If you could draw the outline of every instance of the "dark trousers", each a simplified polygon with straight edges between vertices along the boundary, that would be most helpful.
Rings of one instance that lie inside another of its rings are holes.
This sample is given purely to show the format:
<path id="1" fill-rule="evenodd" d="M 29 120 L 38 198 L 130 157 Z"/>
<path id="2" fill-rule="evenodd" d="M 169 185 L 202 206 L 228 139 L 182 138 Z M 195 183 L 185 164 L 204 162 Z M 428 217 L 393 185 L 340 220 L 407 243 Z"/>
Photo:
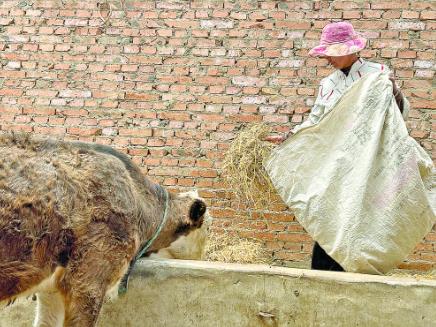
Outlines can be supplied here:
<path id="1" fill-rule="evenodd" d="M 317 242 L 315 242 L 313 249 L 312 257 L 311 268 L 315 270 L 319 270 L 340 271 L 344 271 L 344 269 L 332 258 L 323 250 Z"/>

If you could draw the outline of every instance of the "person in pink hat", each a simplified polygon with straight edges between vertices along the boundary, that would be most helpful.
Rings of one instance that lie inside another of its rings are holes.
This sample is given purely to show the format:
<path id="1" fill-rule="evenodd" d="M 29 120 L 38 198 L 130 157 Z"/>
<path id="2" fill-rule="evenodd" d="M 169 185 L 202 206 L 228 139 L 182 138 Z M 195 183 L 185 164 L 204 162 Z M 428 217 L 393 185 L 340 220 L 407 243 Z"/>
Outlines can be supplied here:
<path id="1" fill-rule="evenodd" d="M 405 119 L 407 118 L 409 109 L 409 103 L 398 88 L 390 71 L 385 65 L 374 62 L 366 61 L 359 57 L 358 52 L 365 48 L 367 40 L 355 32 L 351 23 L 343 21 L 327 24 L 323 29 L 320 44 L 309 51 L 310 56 L 325 58 L 332 67 L 337 68 L 332 74 L 321 80 L 317 97 L 307 120 L 293 129 L 290 133 L 295 133 L 302 128 L 317 124 L 324 115 L 331 110 L 333 106 L 349 86 L 366 74 L 374 72 L 382 72 L 388 74 L 393 84 L 393 91 L 397 104 Z M 287 137 L 277 136 L 269 136 L 264 140 L 279 144 L 284 141 Z"/>
<path id="2" fill-rule="evenodd" d="M 290 133 L 295 133 L 304 128 L 317 124 L 325 114 L 329 112 L 337 101 L 348 87 L 363 76 L 373 72 L 380 72 L 388 74 L 393 85 L 393 92 L 398 107 L 402 114 L 404 119 L 406 119 L 409 111 L 409 103 L 402 94 L 395 82 L 389 69 L 385 65 L 373 62 L 363 60 L 357 53 L 366 47 L 367 40 L 354 31 L 353 25 L 348 22 L 343 21 L 328 24 L 323 29 L 321 37 L 320 44 L 309 51 L 309 55 L 317 57 L 325 58 L 336 70 L 328 76 L 321 80 L 316 100 L 307 120 L 293 129 Z M 342 267 L 321 248 L 317 242 L 315 242 L 312 257 L 312 269 L 324 270 L 343 271 Z M 278 144 L 284 141 L 287 137 L 277 136 L 268 136 L 265 140 Z"/>

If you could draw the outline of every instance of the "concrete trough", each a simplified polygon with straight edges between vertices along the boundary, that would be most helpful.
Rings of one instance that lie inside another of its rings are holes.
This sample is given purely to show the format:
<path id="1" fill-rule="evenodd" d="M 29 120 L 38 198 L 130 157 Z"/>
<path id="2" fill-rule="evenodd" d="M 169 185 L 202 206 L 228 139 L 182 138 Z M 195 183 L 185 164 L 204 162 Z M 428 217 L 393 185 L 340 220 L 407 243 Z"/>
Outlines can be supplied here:
<path id="1" fill-rule="evenodd" d="M 430 327 L 436 326 L 436 280 L 417 280 L 413 278 L 406 278 L 332 272 L 326 272 L 258 265 L 227 264 L 198 261 L 166 260 L 142 260 L 136 267 L 130 280 L 129 289 L 126 295 L 110 303 L 105 303 L 98 325 L 102 327 L 160 327 L 190 327 L 194 326 L 215 327 L 295 326 L 310 327 L 393 326 L 413 327 L 417 326 Z M 0 310 L 0 327 L 18 327 L 31 325 L 35 305 L 35 301 L 27 300 Z"/>

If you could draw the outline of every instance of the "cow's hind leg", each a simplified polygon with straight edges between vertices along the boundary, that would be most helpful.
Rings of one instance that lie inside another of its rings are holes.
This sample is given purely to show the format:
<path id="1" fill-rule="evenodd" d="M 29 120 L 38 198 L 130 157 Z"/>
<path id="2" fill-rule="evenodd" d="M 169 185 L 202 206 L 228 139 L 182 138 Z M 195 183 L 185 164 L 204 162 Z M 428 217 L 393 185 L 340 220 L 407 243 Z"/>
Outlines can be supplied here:
<path id="1" fill-rule="evenodd" d="M 63 327 L 64 325 L 65 308 L 64 303 L 64 298 L 59 291 L 51 291 L 49 292 L 41 292 L 37 294 L 37 304 L 36 315 L 34 323 L 34 327 Z"/>
<path id="2" fill-rule="evenodd" d="M 71 261 L 59 286 L 61 291 L 65 297 L 65 327 L 95 327 L 107 290 L 118 280 L 122 277 L 123 267 L 127 267 L 125 255 L 117 249 L 107 247 L 104 253 L 98 251 L 94 248 L 89 249 L 80 247 L 82 254 L 75 260 Z M 118 257 L 117 253 L 122 253 Z"/>
<path id="3" fill-rule="evenodd" d="M 69 296 L 66 304 L 65 317 L 65 327 L 94 327 L 96 324 L 98 316 L 99 315 L 104 298 L 104 292 L 101 290 L 97 290 L 93 290 L 83 291 L 76 290 L 71 292 Z"/>
<path id="4" fill-rule="evenodd" d="M 68 267 L 62 280 L 59 285 L 65 299 L 65 327 L 95 327 L 108 285 L 108 277 L 112 269 L 108 263 L 100 259 L 99 255 L 85 250 L 86 254 L 79 262 L 72 262 L 72 266 Z"/>
<path id="5" fill-rule="evenodd" d="M 81 264 L 65 274 L 64 279 L 61 283 L 61 288 L 65 298 L 65 327 L 95 327 L 99 314 L 107 292 L 112 285 L 121 277 L 118 270 L 122 266 L 122 262 L 116 260 L 112 261 L 94 256 L 80 263 Z"/>

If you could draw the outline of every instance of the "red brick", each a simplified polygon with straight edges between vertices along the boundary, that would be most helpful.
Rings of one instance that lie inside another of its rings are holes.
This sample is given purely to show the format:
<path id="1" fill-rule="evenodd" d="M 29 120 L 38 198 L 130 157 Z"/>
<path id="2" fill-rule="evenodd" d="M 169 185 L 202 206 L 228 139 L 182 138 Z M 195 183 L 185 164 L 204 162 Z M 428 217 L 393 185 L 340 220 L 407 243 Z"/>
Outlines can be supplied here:
<path id="1" fill-rule="evenodd" d="M 387 26 L 387 21 L 371 20 L 372 21 L 363 20 L 361 21 L 357 21 L 353 22 L 353 26 L 358 30 L 378 30 L 385 29 Z"/>
<path id="2" fill-rule="evenodd" d="M 124 128 L 120 128 L 119 131 L 119 135 L 122 136 L 144 137 L 151 137 L 152 135 L 152 130 L 150 129 L 140 129 Z"/>
<path id="3" fill-rule="evenodd" d="M 46 124 L 48 121 L 48 117 L 46 116 L 34 116 L 32 119 L 35 123 L 40 124 Z"/>
<path id="4" fill-rule="evenodd" d="M 285 260 L 290 261 L 302 261 L 307 260 L 311 257 L 310 256 L 309 254 L 301 253 L 296 253 L 285 251 L 278 251 L 274 253 L 274 258 L 277 259 Z"/>
<path id="5" fill-rule="evenodd" d="M 15 116 L 14 122 L 15 121 L 17 123 L 29 123 L 31 121 L 31 117 L 29 116 Z"/>
<path id="6" fill-rule="evenodd" d="M 360 11 L 344 11 L 343 13 L 343 17 L 341 17 L 345 20 L 350 19 L 360 19 L 362 16 L 362 12 Z"/>
<path id="7" fill-rule="evenodd" d="M 278 21 L 275 23 L 275 27 L 278 28 L 283 29 L 281 28 L 292 30 L 306 30 L 310 29 L 311 25 L 310 27 L 311 23 L 309 21 L 305 22 L 306 21 Z"/>
<path id="8" fill-rule="evenodd" d="M 421 12 L 420 18 L 423 20 L 436 20 L 436 11 L 429 11 L 425 10 Z"/>
<path id="9" fill-rule="evenodd" d="M 14 71 L 4 70 L 0 70 L 0 77 L 9 78 L 24 78 L 25 76 L 25 72 L 23 71 Z"/>
<path id="10" fill-rule="evenodd" d="M 290 214 L 282 213 L 266 213 L 265 216 L 266 219 L 273 221 L 287 222 L 291 222 L 295 220 L 294 216 Z"/>
<path id="11" fill-rule="evenodd" d="M 48 120 L 50 124 L 55 125 L 63 125 L 65 122 L 65 118 L 61 117 L 50 117 L 49 120 Z"/>
<path id="12" fill-rule="evenodd" d="M 55 109 L 51 108 L 43 107 L 32 107 L 30 108 L 24 108 L 23 111 L 24 114 L 29 114 L 46 115 L 51 115 L 55 114 Z"/>
<path id="13" fill-rule="evenodd" d="M 389 9 L 408 9 L 409 6 L 408 1 L 401 0 L 397 0 L 395 1 L 378 1 L 371 3 L 371 9 L 380 9 L 384 10 Z"/>
<path id="14" fill-rule="evenodd" d="M 282 233 L 277 235 L 277 239 L 282 241 L 299 243 L 302 242 L 312 242 L 312 241 L 311 237 L 307 234 L 287 233 Z"/>
<path id="15" fill-rule="evenodd" d="M 433 244 L 429 243 L 419 243 L 415 248 L 415 252 L 425 251 L 430 252 L 434 251 L 433 250 Z"/>
<path id="16" fill-rule="evenodd" d="M 160 96 L 157 94 L 138 93 L 135 93 L 127 92 L 125 96 L 125 99 L 130 100 L 152 101 L 156 101 L 159 100 Z"/>
<path id="17" fill-rule="evenodd" d="M 383 48 L 381 49 L 388 48 L 402 49 L 406 49 L 409 47 L 409 43 L 408 41 L 396 40 L 375 40 L 372 42 L 372 46 L 375 48 Z"/>
<path id="18" fill-rule="evenodd" d="M 418 271 L 430 271 L 434 266 L 434 264 L 430 262 L 418 261 L 414 261 L 416 262 L 404 262 L 400 264 L 399 264 L 398 268 L 402 269 Z"/>
<path id="19" fill-rule="evenodd" d="M 401 58 L 410 58 L 408 59 L 416 58 L 417 54 L 416 51 L 408 50 L 404 50 L 402 51 L 398 51 L 398 57 Z"/>
<path id="20" fill-rule="evenodd" d="M 102 135 L 101 134 L 101 129 L 97 128 L 89 128 L 73 127 L 69 127 L 71 128 L 67 128 L 67 133 L 75 135 L 86 136 Z"/>
<path id="21" fill-rule="evenodd" d="M 53 135 L 64 135 L 66 131 L 66 128 L 62 127 L 52 127 L 54 126 L 46 127 L 40 126 L 36 126 L 35 125 L 34 130 L 35 133 Z"/>
<path id="22" fill-rule="evenodd" d="M 23 90 L 19 89 L 8 89 L 2 88 L 4 89 L 0 89 L 0 96 L 19 96 L 23 94 Z"/>
<path id="23" fill-rule="evenodd" d="M 272 232 L 266 232 L 268 231 L 262 232 L 254 232 L 252 231 L 248 233 L 240 233 L 240 235 L 244 237 L 255 238 L 264 241 L 271 241 L 276 240 L 276 233 Z"/>

